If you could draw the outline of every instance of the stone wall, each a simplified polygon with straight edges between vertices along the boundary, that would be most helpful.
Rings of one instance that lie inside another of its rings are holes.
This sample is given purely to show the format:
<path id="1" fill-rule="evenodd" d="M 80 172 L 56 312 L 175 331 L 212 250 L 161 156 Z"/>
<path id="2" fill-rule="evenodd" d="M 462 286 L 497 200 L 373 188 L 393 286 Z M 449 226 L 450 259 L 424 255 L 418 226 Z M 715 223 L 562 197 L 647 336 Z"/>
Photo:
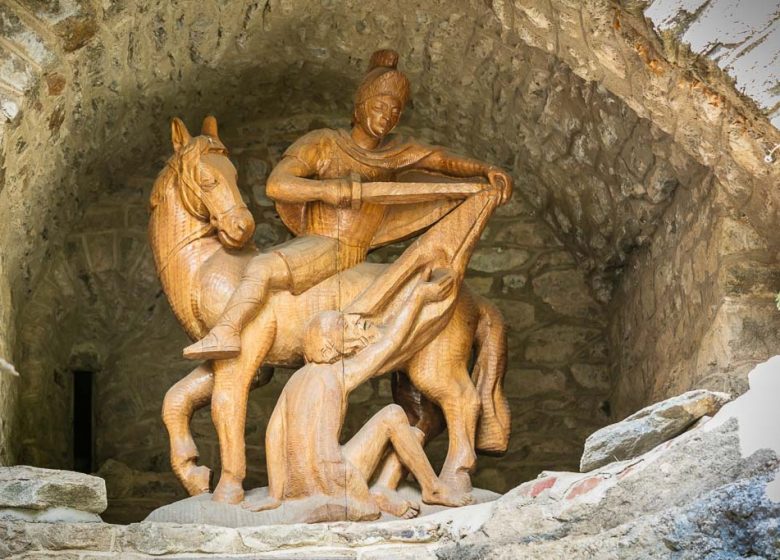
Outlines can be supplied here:
<path id="1" fill-rule="evenodd" d="M 0 5 L 0 249 L 0 357 L 19 365 L 21 379 L 0 373 L 0 462 L 16 462 L 24 456 L 43 463 L 67 461 L 69 441 L 39 428 L 68 421 L 69 370 L 90 366 L 121 388 L 172 381 L 142 370 L 146 343 L 133 337 L 153 319 L 167 336 L 164 356 L 177 356 L 181 335 L 164 310 L 144 256 L 135 276 L 128 276 L 126 255 L 146 247 L 130 216 L 145 205 L 144 187 L 168 150 L 167 125 L 173 114 L 195 123 L 207 112 L 216 113 L 242 167 L 242 182 L 266 174 L 270 160 L 300 131 L 349 116 L 352 91 L 373 48 L 398 47 L 415 95 L 403 122 L 428 139 L 508 168 L 517 182 L 518 197 L 489 231 L 477 259 L 469 281 L 499 303 L 514 324 L 509 385 L 538 396 L 513 403 L 517 428 L 511 457 L 531 465 L 577 439 L 607 412 L 604 329 L 609 315 L 615 410 L 623 414 L 675 388 L 695 384 L 728 385 L 708 373 L 724 363 L 736 389 L 746 363 L 773 353 L 777 332 L 771 308 L 764 314 L 768 293 L 776 288 L 780 167 L 763 157 L 780 139 L 780 133 L 713 62 L 689 52 L 674 33 L 657 34 L 644 16 L 645 0 L 417 2 L 397 0 L 392 3 L 273 0 L 265 3 L 153 2 L 134 0 L 92 3 L 16 1 Z M 148 442 L 155 465 L 164 463 L 161 442 L 106 437 L 97 450 L 135 462 Z M 144 417 L 140 432 L 152 433 L 159 404 L 129 390 L 124 401 L 111 403 L 128 411 L 123 428 Z M 254 193 L 262 245 L 284 238 L 261 192 Z M 122 228 L 134 231 L 129 242 L 120 230 L 91 225 L 91 215 L 122 211 Z M 359 396 L 367 413 L 389 396 L 384 383 Z M 206 412 L 195 419 L 204 441 L 212 441 Z M 706 244 L 707 263 L 703 272 L 693 260 Z M 505 475 L 507 484 L 530 475 L 518 468 Z M 185 372 L 187 364 L 171 361 L 167 371 Z M 491 263 L 500 248 L 505 270 Z M 122 322 L 104 312 L 117 306 Z M 486 473 L 498 464 L 482 461 Z M 733 235 L 739 247 L 728 253 Z"/>
<path id="2" fill-rule="evenodd" d="M 708 174 L 703 179 L 680 190 L 649 246 L 634 255 L 611 305 L 609 336 L 613 351 L 613 401 L 616 417 L 621 418 L 651 402 L 695 388 L 706 388 L 740 394 L 747 388 L 747 372 L 755 365 L 776 352 L 780 333 L 780 317 L 774 305 L 774 296 L 780 283 L 780 270 L 777 253 L 771 248 L 771 241 L 760 235 L 747 216 L 733 207 L 722 184 Z"/>
<path id="3" fill-rule="evenodd" d="M 9 374 L 0 372 L 0 464 L 15 464 L 16 460 L 15 449 L 15 440 L 17 432 L 14 413 L 17 402 L 18 378 L 13 377 Z"/>

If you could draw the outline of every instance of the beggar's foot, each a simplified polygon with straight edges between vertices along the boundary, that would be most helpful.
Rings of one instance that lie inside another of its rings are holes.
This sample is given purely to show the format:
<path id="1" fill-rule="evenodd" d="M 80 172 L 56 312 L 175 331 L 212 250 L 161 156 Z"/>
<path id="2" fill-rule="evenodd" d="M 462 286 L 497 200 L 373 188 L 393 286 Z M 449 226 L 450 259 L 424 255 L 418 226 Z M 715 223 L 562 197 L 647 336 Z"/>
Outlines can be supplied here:
<path id="1" fill-rule="evenodd" d="M 281 501 L 275 498 L 267 496 L 256 501 L 246 500 L 241 503 L 241 507 L 252 512 L 257 512 L 274 509 L 278 508 L 281 505 Z"/>
<path id="2" fill-rule="evenodd" d="M 430 504 L 436 504 L 451 507 L 458 507 L 471 504 L 474 500 L 473 496 L 469 493 L 454 490 L 439 482 L 432 488 L 430 492 L 423 491 L 423 502 Z"/>
<path id="3" fill-rule="evenodd" d="M 200 340 L 184 348 L 183 352 L 183 356 L 188 359 L 194 360 L 215 359 L 225 359 L 235 357 L 239 355 L 241 348 L 241 343 L 240 336 L 234 333 L 219 332 L 215 329 Z"/>
<path id="4" fill-rule="evenodd" d="M 420 508 L 420 504 L 403 499 L 397 492 L 385 487 L 377 487 L 371 488 L 371 494 L 381 511 L 383 511 L 397 517 L 408 519 L 415 517 L 419 514 Z"/>

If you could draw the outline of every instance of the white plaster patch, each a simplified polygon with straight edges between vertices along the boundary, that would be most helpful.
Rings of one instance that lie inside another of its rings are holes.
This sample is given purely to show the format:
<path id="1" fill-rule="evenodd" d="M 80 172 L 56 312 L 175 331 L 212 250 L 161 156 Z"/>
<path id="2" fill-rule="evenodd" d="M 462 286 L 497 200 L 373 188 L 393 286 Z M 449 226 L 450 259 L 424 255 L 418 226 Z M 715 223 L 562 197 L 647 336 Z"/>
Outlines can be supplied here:
<path id="1" fill-rule="evenodd" d="M 780 356 L 776 356 L 752 369 L 749 375 L 750 390 L 738 398 L 724 406 L 713 418 L 701 428 L 706 431 L 711 431 L 732 418 L 736 418 L 738 422 L 741 454 L 746 457 L 761 449 L 770 449 L 780 456 L 780 409 L 777 404 L 777 397 L 780 393 Z M 767 494 L 775 502 L 780 502 L 780 476 L 776 476 L 774 481 L 767 486 Z"/>
<path id="2" fill-rule="evenodd" d="M 54 507 L 41 510 L 37 510 L 21 508 L 0 508 L 0 520 L 19 520 L 29 522 L 33 522 L 52 523 L 56 522 L 73 523 L 100 523 L 102 521 L 99 515 L 66 507 Z"/>
<path id="3" fill-rule="evenodd" d="M 19 377 L 19 372 L 15 369 L 14 365 L 2 358 L 0 358 L 0 373 L 4 373 L 13 376 Z"/>

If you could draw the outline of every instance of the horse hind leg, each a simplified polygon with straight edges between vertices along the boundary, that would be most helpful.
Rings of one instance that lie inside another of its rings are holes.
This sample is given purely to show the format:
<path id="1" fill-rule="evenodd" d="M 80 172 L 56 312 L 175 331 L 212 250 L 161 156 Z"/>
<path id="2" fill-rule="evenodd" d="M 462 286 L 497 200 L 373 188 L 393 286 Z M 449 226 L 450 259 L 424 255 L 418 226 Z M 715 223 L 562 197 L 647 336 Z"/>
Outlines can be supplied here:
<path id="1" fill-rule="evenodd" d="M 507 358 L 506 325 L 498 309 L 484 298 L 479 298 L 477 302 L 479 309 L 479 319 L 476 334 L 476 345 L 478 350 L 472 374 L 472 378 L 477 388 L 482 406 L 482 412 L 476 438 L 476 449 L 483 454 L 501 455 L 507 451 L 511 429 L 511 414 L 503 387 Z"/>
<path id="2" fill-rule="evenodd" d="M 208 362 L 199 366 L 169 389 L 164 398 L 162 410 L 162 418 L 169 435 L 170 447 L 170 458 L 172 470 L 190 495 L 196 495 L 208 492 L 210 488 L 211 471 L 208 467 L 196 465 L 199 454 L 189 427 L 194 412 L 209 403 L 213 388 L 213 372 Z"/>
<path id="3" fill-rule="evenodd" d="M 470 475 L 476 464 L 476 456 L 474 446 L 476 428 L 481 407 L 479 396 L 469 377 L 465 353 L 459 350 L 455 341 L 445 337 L 440 337 L 424 349 L 410 364 L 408 374 L 413 384 L 428 398 L 439 406 L 445 418 L 449 440 L 448 452 L 439 478 L 452 492 L 467 493 L 472 490 Z"/>

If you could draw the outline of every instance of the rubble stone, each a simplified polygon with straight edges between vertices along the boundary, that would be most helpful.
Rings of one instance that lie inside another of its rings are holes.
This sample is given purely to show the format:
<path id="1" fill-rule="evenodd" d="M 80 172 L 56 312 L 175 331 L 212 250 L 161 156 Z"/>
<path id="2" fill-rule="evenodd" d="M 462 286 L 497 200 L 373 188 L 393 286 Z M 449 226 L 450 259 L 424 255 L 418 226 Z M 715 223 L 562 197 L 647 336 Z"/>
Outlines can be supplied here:
<path id="1" fill-rule="evenodd" d="M 620 422 L 604 427 L 587 438 L 580 464 L 580 472 L 588 472 L 615 461 L 621 461 L 633 458 L 678 435 L 691 426 L 695 421 L 704 416 L 713 416 L 731 397 L 727 394 L 701 390 L 695 390 L 644 408 Z"/>
<path id="2" fill-rule="evenodd" d="M 100 514 L 107 506 L 105 483 L 101 478 L 76 472 L 25 466 L 16 466 L 12 467 L 0 467 L 0 507 L 10 507 L 40 510 L 53 507 L 67 507 Z"/>

